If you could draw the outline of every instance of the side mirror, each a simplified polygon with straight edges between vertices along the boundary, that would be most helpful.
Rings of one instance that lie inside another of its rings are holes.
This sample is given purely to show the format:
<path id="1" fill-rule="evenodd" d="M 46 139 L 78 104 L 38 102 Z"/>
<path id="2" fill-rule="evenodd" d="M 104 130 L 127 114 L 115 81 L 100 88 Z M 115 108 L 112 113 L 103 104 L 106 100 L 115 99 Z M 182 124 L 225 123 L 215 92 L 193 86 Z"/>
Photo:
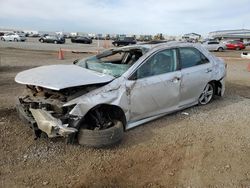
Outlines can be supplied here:
<path id="1" fill-rule="evenodd" d="M 79 59 L 78 59 L 74 61 L 73 60 L 73 64 L 77 64 L 79 61 Z"/>

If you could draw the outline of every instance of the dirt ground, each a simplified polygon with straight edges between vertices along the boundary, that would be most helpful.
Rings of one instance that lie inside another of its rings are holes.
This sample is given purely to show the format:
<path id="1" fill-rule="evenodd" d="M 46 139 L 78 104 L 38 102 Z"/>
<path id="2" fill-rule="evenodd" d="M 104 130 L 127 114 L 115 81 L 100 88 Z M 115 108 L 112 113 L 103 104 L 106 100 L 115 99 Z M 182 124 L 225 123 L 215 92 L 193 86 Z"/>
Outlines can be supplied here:
<path id="1" fill-rule="evenodd" d="M 66 60 L 57 60 L 55 51 L 39 51 L 10 48 L 0 48 L 0 187 L 113 187 L 145 187 L 149 188 L 164 187 L 250 187 L 250 73 L 246 68 L 250 60 L 242 60 L 238 51 L 215 53 L 216 55 L 224 58 L 228 66 L 228 71 L 225 97 L 217 98 L 207 106 L 197 106 L 184 110 L 189 115 L 179 112 L 169 115 L 126 132 L 122 143 L 112 148 L 102 149 L 92 149 L 77 145 L 66 145 L 63 139 L 43 139 L 34 140 L 32 132 L 24 123 L 20 121 L 14 108 L 15 104 L 15 97 L 22 92 L 23 86 L 15 83 L 14 78 L 18 72 L 36 66 L 61 63 L 67 64 L 80 57 L 87 56 L 87 54 L 66 54 Z"/>

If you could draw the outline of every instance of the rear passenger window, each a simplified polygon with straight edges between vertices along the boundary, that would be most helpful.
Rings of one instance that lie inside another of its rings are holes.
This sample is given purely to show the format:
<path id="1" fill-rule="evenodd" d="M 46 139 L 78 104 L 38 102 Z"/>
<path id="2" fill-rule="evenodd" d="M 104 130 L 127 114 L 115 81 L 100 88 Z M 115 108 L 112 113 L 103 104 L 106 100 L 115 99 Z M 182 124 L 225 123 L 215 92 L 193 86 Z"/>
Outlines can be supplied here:
<path id="1" fill-rule="evenodd" d="M 219 44 L 219 42 L 208 42 L 208 44 Z"/>
<path id="2" fill-rule="evenodd" d="M 206 63 L 210 62 L 209 61 L 200 51 L 194 48 L 187 47 L 189 48 L 181 48 L 179 49 L 180 53 L 180 59 L 182 67 L 183 68 L 187 68 L 199 65 Z"/>

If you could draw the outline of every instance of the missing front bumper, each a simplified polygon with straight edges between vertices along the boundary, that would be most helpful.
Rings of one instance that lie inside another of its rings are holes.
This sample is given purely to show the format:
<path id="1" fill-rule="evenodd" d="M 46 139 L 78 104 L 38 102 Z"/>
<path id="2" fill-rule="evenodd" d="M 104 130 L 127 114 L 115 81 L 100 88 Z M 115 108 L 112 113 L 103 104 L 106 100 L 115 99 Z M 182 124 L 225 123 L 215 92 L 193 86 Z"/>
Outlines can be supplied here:
<path id="1" fill-rule="evenodd" d="M 34 109 L 30 108 L 30 111 L 36 122 L 39 129 L 46 133 L 50 138 L 54 137 L 63 136 L 65 137 L 69 135 L 77 132 L 78 130 L 72 127 L 68 127 L 68 124 L 62 124 L 61 120 L 54 118 L 48 111 L 41 109 Z"/>
<path id="2" fill-rule="evenodd" d="M 55 137 L 62 136 L 67 137 L 70 135 L 74 135 L 78 130 L 75 128 L 71 127 L 71 126 L 75 126 L 78 122 L 77 120 L 72 123 L 71 121 L 70 126 L 69 128 L 68 124 L 63 124 L 61 120 L 54 117 L 53 117 L 49 111 L 41 109 L 36 109 L 28 107 L 28 108 L 25 107 L 21 99 L 18 98 L 16 102 L 16 106 L 17 112 L 20 118 L 21 119 L 25 122 L 33 129 L 35 134 L 35 138 L 40 137 L 41 131 L 45 132 L 50 138 Z"/>

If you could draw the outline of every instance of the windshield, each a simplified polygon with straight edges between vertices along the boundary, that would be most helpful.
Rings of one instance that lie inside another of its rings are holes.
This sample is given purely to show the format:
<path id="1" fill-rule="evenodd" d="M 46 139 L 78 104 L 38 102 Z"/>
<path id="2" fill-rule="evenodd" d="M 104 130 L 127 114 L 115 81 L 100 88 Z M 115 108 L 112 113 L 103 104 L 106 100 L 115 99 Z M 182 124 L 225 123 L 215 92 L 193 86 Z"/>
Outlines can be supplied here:
<path id="1" fill-rule="evenodd" d="M 108 63 L 87 63 L 87 64 L 86 68 L 102 73 L 114 76 L 115 77 L 119 77 L 128 70 L 131 65 L 129 65 L 123 64 L 123 65 Z"/>
<path id="2" fill-rule="evenodd" d="M 148 49 L 144 48 L 133 48 L 129 49 L 125 49 L 117 50 L 118 49 L 112 50 L 108 50 L 102 53 L 83 60 L 78 62 L 77 65 L 81 66 L 81 67 L 85 68 L 105 74 L 107 74 L 115 77 L 119 77 L 127 71 L 144 53 L 148 51 Z"/>

